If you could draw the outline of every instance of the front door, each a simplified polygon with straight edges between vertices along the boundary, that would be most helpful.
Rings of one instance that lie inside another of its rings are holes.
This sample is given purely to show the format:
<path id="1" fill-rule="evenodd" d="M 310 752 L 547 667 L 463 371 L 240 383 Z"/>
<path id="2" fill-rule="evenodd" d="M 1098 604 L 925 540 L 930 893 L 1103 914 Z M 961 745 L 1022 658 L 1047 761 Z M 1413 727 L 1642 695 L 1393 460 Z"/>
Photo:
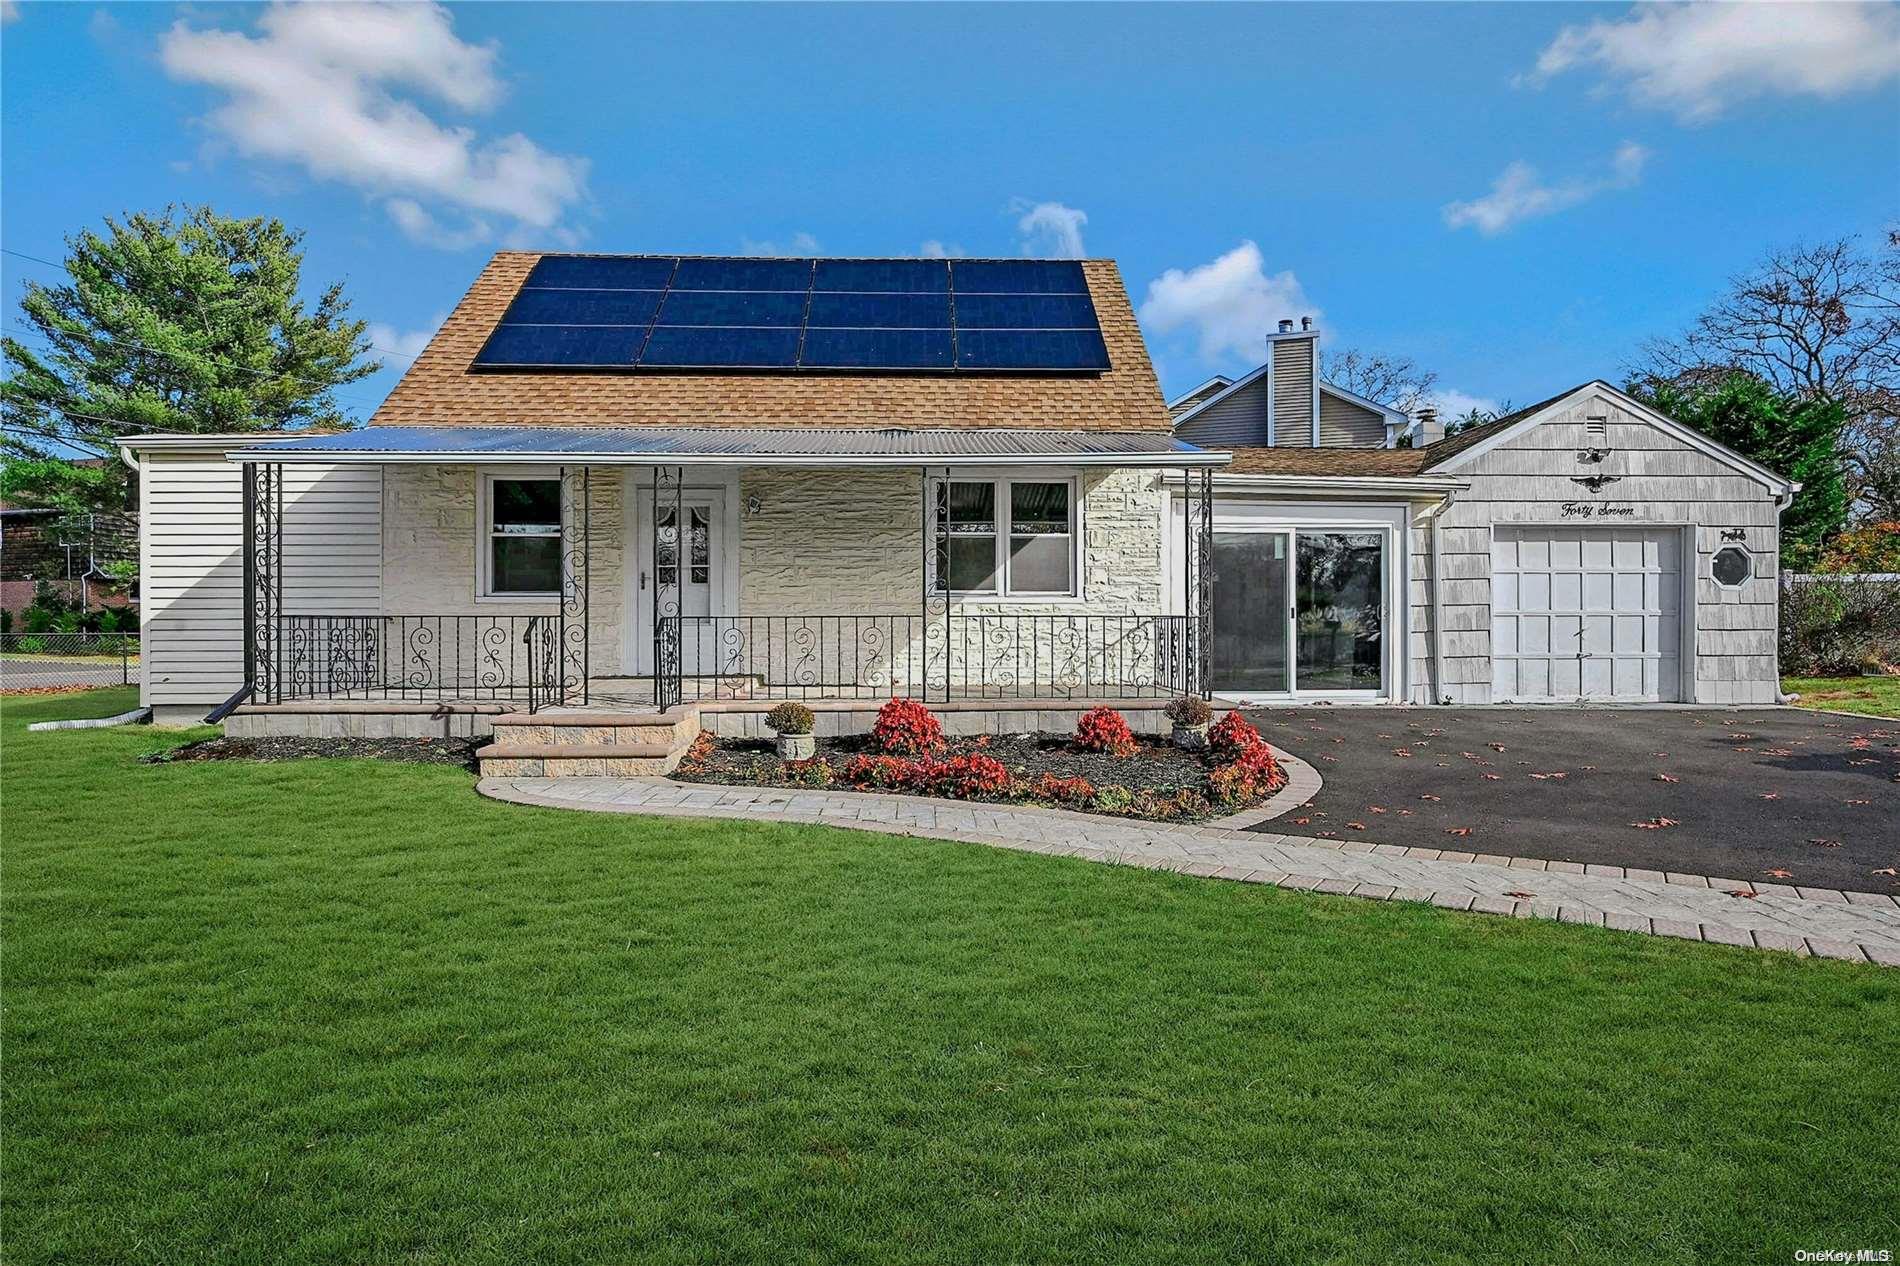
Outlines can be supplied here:
<path id="1" fill-rule="evenodd" d="M 655 615 L 688 617 L 682 627 L 682 647 L 716 644 L 715 618 L 722 614 L 723 495 L 715 490 L 686 490 L 678 499 L 662 494 L 656 515 L 651 488 L 639 488 L 634 495 L 636 510 L 628 564 L 631 643 L 623 659 L 629 673 L 642 674 L 652 672 Z"/>

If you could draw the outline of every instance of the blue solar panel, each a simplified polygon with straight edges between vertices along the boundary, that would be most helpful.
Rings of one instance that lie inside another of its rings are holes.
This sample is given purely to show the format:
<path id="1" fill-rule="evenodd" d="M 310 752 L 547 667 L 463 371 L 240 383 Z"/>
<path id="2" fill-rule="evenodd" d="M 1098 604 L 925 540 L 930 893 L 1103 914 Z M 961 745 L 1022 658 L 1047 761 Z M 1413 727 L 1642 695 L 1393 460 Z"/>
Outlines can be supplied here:
<path id="1" fill-rule="evenodd" d="M 1097 372 L 1111 368 L 1084 272 L 1075 260 L 840 260 L 578 256 L 543 256 L 474 362 L 480 368 L 827 371 Z"/>
<path id="2" fill-rule="evenodd" d="M 813 290 L 823 292 L 940 293 L 949 290 L 949 270 L 947 260 L 818 260 Z"/>
<path id="3" fill-rule="evenodd" d="M 1110 367 L 1103 339 L 1096 330 L 959 330 L 957 340 L 957 368 L 979 370 L 1105 370 Z"/>
<path id="4" fill-rule="evenodd" d="M 678 260 L 664 257 L 579 256 L 544 255 L 531 273 L 525 285 L 529 287 L 565 287 L 603 289 L 665 289 Z"/>
<path id="5" fill-rule="evenodd" d="M 796 367 L 800 331 L 796 328 L 683 327 L 655 327 L 638 362 L 642 367 L 789 369 Z"/>
<path id="6" fill-rule="evenodd" d="M 949 329 L 901 329 L 811 328 L 806 331 L 800 365 L 811 368 L 923 369 L 948 369 L 952 367 L 952 338 Z"/>
<path id="7" fill-rule="evenodd" d="M 953 288 L 959 293 L 1046 294 L 1088 294 L 1088 289 L 1080 264 L 1074 261 L 1044 260 L 954 260 L 952 264 Z"/>
<path id="8" fill-rule="evenodd" d="M 803 322 L 807 297 L 805 292 L 758 291 L 683 291 L 677 289 L 669 292 L 657 320 L 663 326 L 797 326 Z"/>
<path id="9" fill-rule="evenodd" d="M 514 324 L 498 326 L 473 362 L 485 366 L 591 368 L 608 367 L 631 368 L 646 334 L 646 326 L 593 326 Z"/>
<path id="10" fill-rule="evenodd" d="M 574 325 L 645 325 L 651 322 L 664 291 L 650 290 L 523 289 L 510 307 L 503 321 L 508 324 L 548 323 Z"/>
<path id="11" fill-rule="evenodd" d="M 1086 295 L 1040 295 L 959 294 L 956 298 L 956 320 L 959 328 L 1036 329 L 1093 329 L 1098 327 L 1091 299 Z"/>
<path id="12" fill-rule="evenodd" d="M 808 291 L 811 285 L 814 260 L 727 258 L 683 258 L 672 283 L 674 290 L 797 291 Z"/>
<path id="13" fill-rule="evenodd" d="M 863 327 L 947 329 L 952 325 L 948 293 L 919 294 L 813 293 L 807 324 L 813 327 Z"/>

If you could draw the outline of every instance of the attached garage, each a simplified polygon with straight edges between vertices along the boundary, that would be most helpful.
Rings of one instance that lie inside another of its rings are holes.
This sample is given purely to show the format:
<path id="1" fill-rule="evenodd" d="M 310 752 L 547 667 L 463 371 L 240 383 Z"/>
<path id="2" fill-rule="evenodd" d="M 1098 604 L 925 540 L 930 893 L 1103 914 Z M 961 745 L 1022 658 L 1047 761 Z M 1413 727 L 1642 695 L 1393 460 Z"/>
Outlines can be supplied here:
<path id="1" fill-rule="evenodd" d="M 1498 528 L 1493 543 L 1492 659 L 1496 702 L 1527 702 L 1593 700 L 1627 702 L 1679 700 L 1683 623 L 1682 529 L 1529 525 Z"/>

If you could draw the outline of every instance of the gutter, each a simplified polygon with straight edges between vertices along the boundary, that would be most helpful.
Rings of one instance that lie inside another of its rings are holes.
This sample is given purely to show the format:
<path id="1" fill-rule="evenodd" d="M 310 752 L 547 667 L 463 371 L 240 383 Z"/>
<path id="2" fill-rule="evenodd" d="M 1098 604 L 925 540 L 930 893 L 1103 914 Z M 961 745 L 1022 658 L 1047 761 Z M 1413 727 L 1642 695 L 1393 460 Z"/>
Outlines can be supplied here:
<path id="1" fill-rule="evenodd" d="M 1774 639 L 1775 644 L 1777 695 L 1778 702 L 1786 706 L 1798 701 L 1799 695 L 1783 692 L 1780 688 L 1779 646 L 1780 642 L 1782 595 L 1786 582 L 1779 547 L 1780 516 L 1790 506 L 1795 495 L 1802 487 L 1802 483 L 1789 481 L 1784 492 L 1777 495 L 1775 502 L 1777 513 L 1777 565 Z"/>
<path id="2" fill-rule="evenodd" d="M 1430 537 L 1430 570 L 1427 582 L 1431 630 L 1431 652 L 1433 696 L 1432 703 L 1449 704 L 1449 697 L 1444 688 L 1443 621 L 1442 589 L 1439 582 L 1442 572 L 1442 540 L 1439 526 L 1441 518 L 1453 503 L 1454 493 L 1448 490 L 1438 503 L 1419 517 L 1426 520 Z"/>

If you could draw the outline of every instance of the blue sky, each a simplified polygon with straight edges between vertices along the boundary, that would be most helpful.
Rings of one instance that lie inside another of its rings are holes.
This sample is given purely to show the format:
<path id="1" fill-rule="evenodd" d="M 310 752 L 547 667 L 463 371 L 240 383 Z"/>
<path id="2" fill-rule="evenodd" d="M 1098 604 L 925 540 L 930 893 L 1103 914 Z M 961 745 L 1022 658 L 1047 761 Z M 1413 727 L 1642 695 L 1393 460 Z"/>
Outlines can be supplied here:
<path id="1" fill-rule="evenodd" d="M 1676 331 L 1738 270 L 1781 242 L 1879 230 L 1900 215 L 1900 7 L 1848 5 L 1661 8 L 1556 5 L 679 6 L 500 4 L 394 8 L 0 3 L 0 236 L 9 250 L 57 260 L 64 235 L 119 211 L 203 200 L 230 214 L 269 213 L 308 231 L 308 280 L 342 278 L 391 366 L 340 397 L 364 417 L 496 246 L 662 251 L 986 255 L 1083 251 L 1119 260 L 1169 395 L 1257 363 L 1258 338 L 1279 316 L 1318 313 L 1327 344 L 1406 354 L 1439 373 L 1446 403 L 1530 401 L 1592 376 L 1617 377 L 1643 337 Z M 20 284 L 51 270 L 9 254 L 0 263 L 11 333 Z"/>

